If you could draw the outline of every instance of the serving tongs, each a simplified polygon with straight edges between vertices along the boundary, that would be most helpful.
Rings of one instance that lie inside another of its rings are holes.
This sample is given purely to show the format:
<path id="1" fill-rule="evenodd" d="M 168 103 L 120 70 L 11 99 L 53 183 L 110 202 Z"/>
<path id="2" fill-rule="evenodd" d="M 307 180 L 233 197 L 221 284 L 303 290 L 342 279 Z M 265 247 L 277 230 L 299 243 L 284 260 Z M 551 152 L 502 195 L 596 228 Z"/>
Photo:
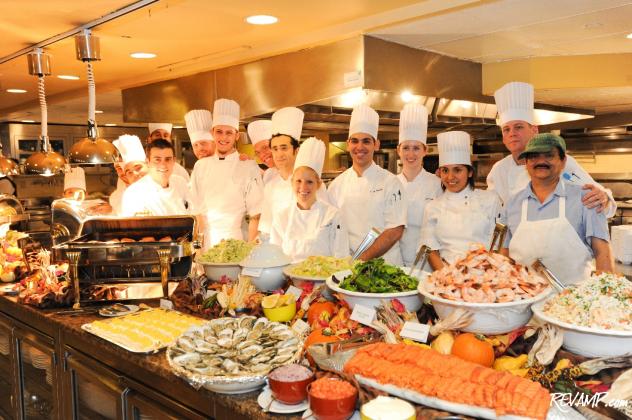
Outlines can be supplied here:
<path id="1" fill-rule="evenodd" d="M 416 267 L 418 266 L 420 271 L 423 271 L 423 267 L 424 267 L 428 259 L 430 252 L 432 252 L 432 249 L 426 245 L 422 245 L 419 249 L 417 253 L 414 261 L 409 271 L 408 275 L 412 275 Z"/>
<path id="2" fill-rule="evenodd" d="M 372 334 L 368 334 L 370 335 L 357 336 L 344 340 L 337 341 L 333 342 L 323 343 L 327 355 L 329 356 L 341 351 L 345 351 L 350 350 L 367 345 L 368 344 L 375 343 L 381 341 L 380 337 Z"/>
<path id="3" fill-rule="evenodd" d="M 489 249 L 490 252 L 494 252 L 498 253 L 503 246 L 507 232 L 507 226 L 501 223 L 496 223 L 492 237 L 491 243 Z"/>
<path id="4" fill-rule="evenodd" d="M 541 259 L 537 258 L 532 264 L 532 268 L 537 272 L 547 279 L 553 288 L 557 290 L 557 292 L 561 292 L 567 288 L 543 263 Z"/>
<path id="5" fill-rule="evenodd" d="M 374 243 L 377 238 L 381 233 L 377 228 L 373 227 L 367 234 L 352 256 L 352 260 L 356 260 Z"/>

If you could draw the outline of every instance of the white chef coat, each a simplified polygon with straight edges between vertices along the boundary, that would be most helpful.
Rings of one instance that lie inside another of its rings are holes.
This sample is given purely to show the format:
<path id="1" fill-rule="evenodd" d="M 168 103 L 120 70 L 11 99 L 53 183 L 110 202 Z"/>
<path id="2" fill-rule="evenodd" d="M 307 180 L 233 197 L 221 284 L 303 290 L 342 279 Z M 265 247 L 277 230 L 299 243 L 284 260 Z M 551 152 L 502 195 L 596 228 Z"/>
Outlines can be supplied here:
<path id="1" fill-rule="evenodd" d="M 263 193 L 263 199 L 261 215 L 258 230 L 265 233 L 270 233 L 273 215 L 282 209 L 288 207 L 296 202 L 292 187 L 291 176 L 284 180 L 277 170 L 276 174 L 270 177 L 264 186 Z M 317 199 L 327 203 L 331 203 L 323 182 L 317 193 Z"/>
<path id="2" fill-rule="evenodd" d="M 190 182 L 190 176 L 188 172 L 183 166 L 176 162 L 174 166 L 173 174 L 176 175 L 180 176 L 186 180 L 188 182 Z"/>
<path id="3" fill-rule="evenodd" d="M 400 226 L 406 226 L 406 203 L 402 184 L 395 175 L 373 163 L 363 172 L 362 176 L 358 176 L 353 168 L 349 168 L 332 181 L 328 189 L 328 194 L 332 204 L 340 209 L 341 219 L 349 234 L 350 254 L 354 253 L 366 236 L 369 231 L 374 227 L 381 231 Z M 386 262 L 396 265 L 401 265 L 403 261 L 398 240 L 384 256 Z"/>
<path id="4" fill-rule="evenodd" d="M 271 167 L 273 168 L 267 168 L 267 169 L 263 171 L 262 176 L 263 183 L 264 185 L 272 179 L 278 175 L 278 171 L 276 167 Z"/>
<path id="5" fill-rule="evenodd" d="M 190 213 L 186 206 L 191 204 L 191 201 L 188 183 L 181 177 L 173 173 L 169 179 L 169 186 L 164 188 L 153 180 L 150 175 L 147 175 L 128 187 L 123 194 L 121 216 L 126 217 L 130 217 L 140 213 L 148 213 L 152 216 L 160 216 L 183 215 Z"/>
<path id="6" fill-rule="evenodd" d="M 124 192 L 127 188 L 127 184 L 126 184 L 119 178 L 117 182 L 117 187 L 115 191 L 110 194 L 109 199 L 109 203 L 112 208 L 112 215 L 120 215 L 122 211 L 122 201 Z"/>
<path id="7" fill-rule="evenodd" d="M 326 256 L 345 257 L 349 255 L 349 242 L 346 230 L 341 222 L 338 209 L 323 201 L 317 200 L 309 210 L 301 210 L 295 202 L 275 213 L 273 217 L 270 238 L 270 242 L 281 246 L 284 253 L 290 257 L 293 263 L 298 262 L 310 256 Z"/>
<path id="8" fill-rule="evenodd" d="M 511 154 L 494 164 L 486 179 L 489 190 L 495 190 L 503 203 L 507 203 L 511 196 L 526 188 L 530 181 L 530 178 L 525 165 L 518 165 Z M 567 159 L 563 174 L 562 173 L 561 178 L 581 186 L 588 184 L 595 185 L 606 192 L 609 198 L 609 202 L 608 207 L 605 212 L 607 218 L 613 217 L 616 211 L 616 205 L 611 190 L 604 188 L 593 179 L 577 162 L 572 156 L 566 154 Z"/>
<path id="9" fill-rule="evenodd" d="M 191 178 L 191 189 L 197 213 L 205 216 L 207 226 L 204 239 L 205 247 L 213 246 L 223 239 L 243 239 L 241 225 L 245 215 L 255 216 L 260 214 L 263 195 L 262 181 L 259 168 L 253 160 L 240 161 L 238 152 L 234 152 L 220 160 L 218 154 L 196 161 Z"/>
<path id="10" fill-rule="evenodd" d="M 500 218 L 501 208 L 501 202 L 496 193 L 488 190 L 472 189 L 468 186 L 458 193 L 446 191 L 426 205 L 421 233 L 421 243 L 440 253 L 441 257 L 449 263 L 453 263 L 466 255 L 472 243 L 481 243 L 488 247 L 491 241 L 495 226 L 496 220 Z"/>
<path id="11" fill-rule="evenodd" d="M 443 193 L 440 179 L 436 176 L 422 169 L 420 173 L 411 181 L 407 180 L 402 172 L 397 176 L 404 187 L 407 205 L 407 224 L 403 235 L 400 240 L 400 244 L 403 260 L 405 266 L 411 266 L 420 247 L 420 240 L 424 211 L 427 204 L 433 199 Z"/>

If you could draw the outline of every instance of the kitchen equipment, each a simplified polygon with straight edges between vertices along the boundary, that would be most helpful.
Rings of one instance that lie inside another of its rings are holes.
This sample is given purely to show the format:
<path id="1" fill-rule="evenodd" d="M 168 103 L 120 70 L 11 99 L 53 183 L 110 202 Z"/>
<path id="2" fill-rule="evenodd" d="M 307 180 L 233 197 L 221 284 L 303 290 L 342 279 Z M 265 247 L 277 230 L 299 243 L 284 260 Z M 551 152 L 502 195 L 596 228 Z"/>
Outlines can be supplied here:
<path id="1" fill-rule="evenodd" d="M 503 247 L 507 231 L 507 226 L 501 223 L 496 223 L 491 242 L 489 249 L 490 252 L 500 252 L 500 249 Z"/>
<path id="2" fill-rule="evenodd" d="M 352 256 L 352 260 L 358 259 L 362 253 L 368 249 L 375 241 L 381 233 L 378 229 L 372 228 L 367 234 Z"/>
<path id="3" fill-rule="evenodd" d="M 611 244 L 614 258 L 618 261 L 624 264 L 632 264 L 632 225 L 620 225 L 618 226 L 612 226 L 611 231 Z"/>
<path id="4" fill-rule="evenodd" d="M 189 274 L 192 263 L 194 248 L 200 244 L 187 238 L 192 237 L 195 229 L 195 219 L 191 216 L 147 217 L 125 218 L 95 217 L 82 221 L 76 237 L 53 247 L 55 261 L 70 259 L 71 276 L 74 282 L 78 283 L 82 301 L 91 300 L 127 300 L 162 297 L 168 294 L 168 281 L 179 281 Z M 136 293 L 135 288 L 146 292 L 152 288 L 153 294 Z M 150 287 L 159 281 L 160 287 Z"/>
<path id="5" fill-rule="evenodd" d="M 412 275 L 416 267 L 419 266 L 419 269 L 422 270 L 426 263 L 429 255 L 432 249 L 426 245 L 422 245 L 419 249 L 417 253 L 414 261 L 407 275 Z"/>
<path id="6" fill-rule="evenodd" d="M 547 279 L 553 288 L 560 292 L 567 288 L 543 263 L 541 259 L 537 259 L 531 266 L 540 274 Z"/>

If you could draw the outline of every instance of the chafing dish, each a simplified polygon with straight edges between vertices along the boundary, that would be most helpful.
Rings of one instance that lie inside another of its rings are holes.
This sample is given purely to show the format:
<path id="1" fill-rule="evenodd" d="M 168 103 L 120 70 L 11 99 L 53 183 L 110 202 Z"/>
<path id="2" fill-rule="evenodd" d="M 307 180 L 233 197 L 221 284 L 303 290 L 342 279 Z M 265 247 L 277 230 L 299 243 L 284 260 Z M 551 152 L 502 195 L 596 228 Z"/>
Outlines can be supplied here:
<path id="1" fill-rule="evenodd" d="M 29 215 L 25 214 L 23 206 L 17 198 L 11 195 L 4 194 L 0 194 L 0 224 L 9 223 L 14 230 L 25 231 L 26 227 L 25 221 L 29 220 Z"/>
<path id="2" fill-rule="evenodd" d="M 77 237 L 53 246 L 55 260 L 69 260 L 71 276 L 79 285 L 74 289 L 81 292 L 74 300 L 99 300 L 105 297 L 114 300 L 129 300 L 131 295 L 137 297 L 138 293 L 130 292 L 129 288 L 139 287 L 146 288 L 148 283 L 160 282 L 164 297 L 168 294 L 168 281 L 179 281 L 189 274 L 193 259 L 194 249 L 197 244 L 193 237 L 195 230 L 195 218 L 191 216 L 147 217 L 125 218 L 101 217 L 91 217 L 81 222 Z M 95 298 L 93 291 L 102 291 L 106 289 L 110 290 L 107 294 L 101 293 Z M 130 238 L 135 242 L 119 242 L 123 238 Z M 156 241 L 140 241 L 148 237 L 154 237 Z M 172 240 L 157 241 L 167 236 Z M 159 296 L 139 296 L 145 298 Z"/>

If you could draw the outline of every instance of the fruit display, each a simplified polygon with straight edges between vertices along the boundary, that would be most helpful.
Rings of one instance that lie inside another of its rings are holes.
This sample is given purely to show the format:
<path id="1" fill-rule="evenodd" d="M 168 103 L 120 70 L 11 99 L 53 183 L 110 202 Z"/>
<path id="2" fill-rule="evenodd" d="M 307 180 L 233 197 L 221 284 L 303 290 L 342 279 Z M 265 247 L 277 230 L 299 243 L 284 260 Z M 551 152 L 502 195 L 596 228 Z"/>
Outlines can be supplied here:
<path id="1" fill-rule="evenodd" d="M 56 265 L 50 264 L 50 252 L 43 250 L 37 254 L 37 260 L 32 265 L 38 268 L 33 271 L 16 285 L 18 292 L 18 301 L 21 303 L 36 306 L 42 308 L 65 306 L 70 305 L 72 298 L 72 285 L 67 275 L 68 269 L 68 263 Z"/>

